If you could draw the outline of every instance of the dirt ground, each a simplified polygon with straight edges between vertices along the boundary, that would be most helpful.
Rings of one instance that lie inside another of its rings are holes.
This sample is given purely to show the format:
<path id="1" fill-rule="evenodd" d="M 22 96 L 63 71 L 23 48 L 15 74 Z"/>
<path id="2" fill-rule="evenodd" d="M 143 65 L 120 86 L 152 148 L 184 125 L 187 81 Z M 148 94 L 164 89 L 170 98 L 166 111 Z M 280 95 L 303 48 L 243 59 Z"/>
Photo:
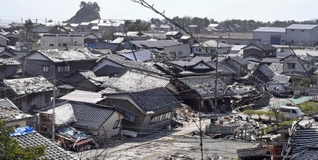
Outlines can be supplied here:
<path id="1" fill-rule="evenodd" d="M 121 160 L 197 160 L 201 159 L 200 143 L 200 139 L 198 135 L 190 134 L 194 131 L 198 131 L 197 125 L 193 123 L 184 127 L 171 130 L 163 130 L 157 133 L 152 134 L 144 137 L 139 137 L 134 139 L 128 138 L 123 141 L 116 141 L 113 143 L 118 143 L 117 145 L 104 149 L 90 150 L 79 153 L 73 153 L 80 159 L 94 159 Z M 237 159 L 236 149 L 250 148 L 256 145 L 255 143 L 246 142 L 239 140 L 235 140 L 213 139 L 207 136 L 208 137 L 203 137 L 203 155 L 204 159 L 220 159 L 221 156 L 223 160 L 224 159 Z M 209 120 L 204 120 L 202 126 L 209 124 Z M 96 155 L 100 155 L 97 159 Z"/>

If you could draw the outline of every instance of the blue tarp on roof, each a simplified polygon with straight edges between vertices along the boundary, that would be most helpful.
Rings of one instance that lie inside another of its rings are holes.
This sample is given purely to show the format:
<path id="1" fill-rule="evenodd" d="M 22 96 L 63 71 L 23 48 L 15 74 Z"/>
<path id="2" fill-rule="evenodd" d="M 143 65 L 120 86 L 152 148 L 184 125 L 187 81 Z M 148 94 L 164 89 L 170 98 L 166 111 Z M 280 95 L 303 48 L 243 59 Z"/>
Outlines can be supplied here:
<path id="1" fill-rule="evenodd" d="M 24 126 L 26 127 L 20 127 L 15 129 L 15 132 L 10 134 L 10 136 L 14 137 L 15 136 L 25 135 L 31 133 L 35 132 L 33 128 L 28 126 Z"/>

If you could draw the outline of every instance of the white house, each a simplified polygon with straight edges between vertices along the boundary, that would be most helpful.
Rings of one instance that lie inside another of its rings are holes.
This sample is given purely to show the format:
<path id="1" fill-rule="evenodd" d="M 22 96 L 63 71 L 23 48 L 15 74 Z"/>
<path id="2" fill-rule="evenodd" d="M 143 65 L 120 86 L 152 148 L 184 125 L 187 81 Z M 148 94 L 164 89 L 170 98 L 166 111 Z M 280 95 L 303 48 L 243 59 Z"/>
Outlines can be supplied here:
<path id="1" fill-rule="evenodd" d="M 84 36 L 82 35 L 78 35 L 60 34 L 44 34 L 41 38 L 41 49 L 57 49 L 61 50 L 70 49 L 80 48 L 84 48 Z"/>
<path id="2" fill-rule="evenodd" d="M 262 43 L 275 44 L 285 44 L 286 42 L 286 37 L 285 28 L 277 27 L 261 27 L 259 28 L 254 30 L 253 33 L 253 39 L 260 39 L 258 40 Z"/>
<path id="3" fill-rule="evenodd" d="M 298 58 L 294 55 L 290 55 L 280 60 L 283 62 L 283 73 L 289 75 L 296 75 L 296 74 L 300 76 L 302 75 L 306 77 L 308 76 L 306 72 L 311 73 L 315 68 L 315 62 L 316 62 L 315 58 L 307 53 L 303 54 L 297 54 Z M 297 59 L 299 58 L 300 60 Z"/>
<path id="4" fill-rule="evenodd" d="M 301 45 L 313 45 L 313 44 L 318 42 L 318 25 L 299 24 L 292 24 L 286 28 L 286 42 L 289 43 Z"/>
<path id="5" fill-rule="evenodd" d="M 180 44 L 178 45 L 168 46 L 164 48 L 164 53 L 167 53 L 171 58 L 180 59 L 185 58 L 189 56 L 190 56 L 191 52 L 191 49 L 189 44 Z"/>
<path id="6" fill-rule="evenodd" d="M 193 54 L 198 55 L 215 55 L 216 53 L 216 49 L 219 54 L 226 54 L 230 53 L 232 46 L 221 42 L 218 42 L 214 40 L 208 40 L 210 41 L 206 41 L 199 44 L 192 45 L 192 50 Z"/>

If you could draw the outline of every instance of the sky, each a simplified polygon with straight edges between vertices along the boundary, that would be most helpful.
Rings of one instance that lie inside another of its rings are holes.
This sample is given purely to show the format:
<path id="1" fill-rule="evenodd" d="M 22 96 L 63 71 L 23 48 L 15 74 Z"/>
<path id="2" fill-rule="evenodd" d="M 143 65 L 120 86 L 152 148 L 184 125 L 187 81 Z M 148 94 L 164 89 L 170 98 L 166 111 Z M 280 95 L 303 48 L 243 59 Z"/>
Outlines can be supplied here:
<path id="1" fill-rule="evenodd" d="M 181 17 L 185 16 L 196 17 L 205 17 L 212 18 L 218 21 L 223 21 L 227 19 L 235 19 L 264 21 L 287 20 L 304 21 L 318 18 L 318 0 L 144 0 L 150 4 L 153 4 L 158 11 L 165 11 L 165 15 L 171 18 L 177 16 Z M 0 24 L 14 22 L 21 22 L 21 17 L 23 21 L 29 18 L 33 21 L 38 18 L 38 22 L 43 22 L 47 19 L 51 19 L 56 22 L 66 20 L 74 16 L 79 8 L 79 5 L 82 0 L 0 0 L 1 7 L 0 14 Z M 101 8 L 100 14 L 102 19 L 136 19 L 149 20 L 152 18 L 163 18 L 139 4 L 135 3 L 130 0 L 96 0 L 90 2 L 97 2 Z"/>

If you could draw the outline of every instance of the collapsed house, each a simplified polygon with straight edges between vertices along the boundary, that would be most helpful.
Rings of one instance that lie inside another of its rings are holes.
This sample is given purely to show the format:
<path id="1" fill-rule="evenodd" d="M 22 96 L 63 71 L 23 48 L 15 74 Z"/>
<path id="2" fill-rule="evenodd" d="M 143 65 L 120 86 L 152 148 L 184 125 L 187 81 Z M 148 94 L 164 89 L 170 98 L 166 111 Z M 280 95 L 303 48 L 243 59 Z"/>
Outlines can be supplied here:
<path id="1" fill-rule="evenodd" d="M 85 132 L 96 136 L 100 138 L 110 138 L 119 134 L 121 130 L 121 121 L 123 118 L 123 114 L 113 107 L 88 103 L 72 101 L 61 100 L 57 100 L 55 108 L 55 124 L 57 129 L 61 129 L 67 126 L 71 126 L 77 129 L 85 131 Z M 51 104 L 49 107 L 38 111 L 38 120 L 39 124 L 43 124 L 39 128 L 40 131 L 47 131 L 51 129 L 52 125 L 52 117 L 53 109 Z"/>
<path id="2" fill-rule="evenodd" d="M 132 92 L 102 94 L 106 98 L 104 102 L 107 105 L 113 106 L 117 109 L 125 114 L 123 121 L 123 129 L 128 130 L 139 132 L 147 132 L 156 130 L 162 128 L 166 127 L 171 124 L 171 120 L 175 112 L 175 108 L 182 106 L 179 102 L 169 91 L 162 87 L 157 88 L 140 91 Z"/>

